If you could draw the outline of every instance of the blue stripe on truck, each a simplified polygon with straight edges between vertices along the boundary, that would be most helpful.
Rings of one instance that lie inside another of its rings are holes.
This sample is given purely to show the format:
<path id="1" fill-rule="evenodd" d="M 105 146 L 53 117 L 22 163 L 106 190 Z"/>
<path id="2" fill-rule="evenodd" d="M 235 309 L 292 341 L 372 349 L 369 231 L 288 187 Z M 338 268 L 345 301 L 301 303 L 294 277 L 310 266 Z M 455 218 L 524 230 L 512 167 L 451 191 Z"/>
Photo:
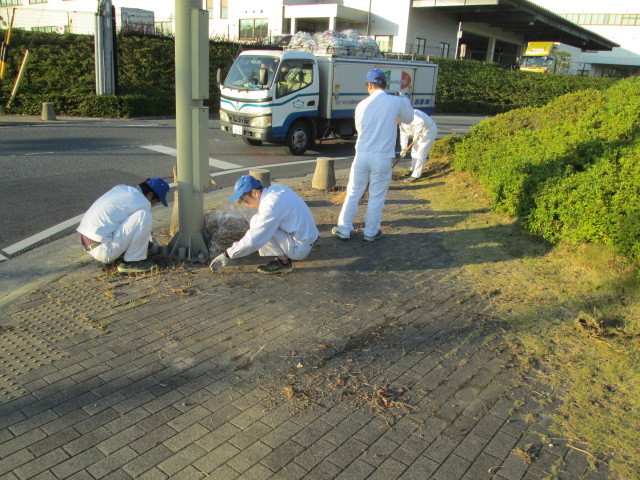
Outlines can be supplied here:
<path id="1" fill-rule="evenodd" d="M 288 115 L 285 120 L 283 125 L 278 127 L 272 127 L 272 136 L 275 138 L 284 138 L 293 122 L 300 118 L 316 118 L 318 114 L 317 110 L 311 110 L 309 111 L 295 112 Z M 314 136 L 314 131 L 310 133 Z"/>

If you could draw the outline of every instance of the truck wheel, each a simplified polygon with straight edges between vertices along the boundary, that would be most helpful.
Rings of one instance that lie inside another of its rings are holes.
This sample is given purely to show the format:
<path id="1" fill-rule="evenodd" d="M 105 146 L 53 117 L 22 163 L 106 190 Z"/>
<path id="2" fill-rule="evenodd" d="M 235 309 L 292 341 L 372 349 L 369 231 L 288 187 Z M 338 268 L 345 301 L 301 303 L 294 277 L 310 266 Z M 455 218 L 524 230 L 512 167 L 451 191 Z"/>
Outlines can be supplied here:
<path id="1" fill-rule="evenodd" d="M 292 125 L 287 134 L 285 141 L 285 149 L 292 155 L 298 156 L 304 154 L 307 149 L 312 145 L 312 141 L 309 129 L 306 123 L 299 121 Z"/>
<path id="2" fill-rule="evenodd" d="M 246 137 L 243 136 L 242 139 L 244 142 L 245 143 L 252 146 L 258 146 L 262 145 L 263 141 L 261 140 L 257 140 Z"/>

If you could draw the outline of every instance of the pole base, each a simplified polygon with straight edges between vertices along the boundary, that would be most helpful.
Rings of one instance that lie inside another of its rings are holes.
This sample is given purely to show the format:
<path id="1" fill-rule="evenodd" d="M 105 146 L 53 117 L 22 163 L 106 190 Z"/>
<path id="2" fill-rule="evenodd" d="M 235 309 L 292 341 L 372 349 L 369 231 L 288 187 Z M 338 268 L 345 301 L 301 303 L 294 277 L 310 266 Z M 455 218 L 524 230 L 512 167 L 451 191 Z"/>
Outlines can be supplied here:
<path id="1" fill-rule="evenodd" d="M 180 260 L 185 260 L 195 262 L 204 262 L 210 258 L 208 246 L 204 234 L 200 233 L 195 235 L 182 234 L 179 230 L 171 240 L 168 245 L 168 256 Z"/>

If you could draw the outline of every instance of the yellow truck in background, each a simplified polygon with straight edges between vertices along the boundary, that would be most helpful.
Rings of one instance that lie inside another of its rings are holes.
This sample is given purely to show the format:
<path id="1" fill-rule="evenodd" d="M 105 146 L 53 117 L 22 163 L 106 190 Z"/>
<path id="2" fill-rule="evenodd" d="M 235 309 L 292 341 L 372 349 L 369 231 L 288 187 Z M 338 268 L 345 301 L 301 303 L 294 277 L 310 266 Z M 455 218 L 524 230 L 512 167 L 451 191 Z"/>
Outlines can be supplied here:
<path id="1" fill-rule="evenodd" d="M 572 63 L 571 60 L 572 54 L 564 50 L 560 50 L 560 44 L 555 42 L 529 42 L 523 55 L 520 66 L 520 70 L 544 73 L 567 74 L 571 74 Z"/>

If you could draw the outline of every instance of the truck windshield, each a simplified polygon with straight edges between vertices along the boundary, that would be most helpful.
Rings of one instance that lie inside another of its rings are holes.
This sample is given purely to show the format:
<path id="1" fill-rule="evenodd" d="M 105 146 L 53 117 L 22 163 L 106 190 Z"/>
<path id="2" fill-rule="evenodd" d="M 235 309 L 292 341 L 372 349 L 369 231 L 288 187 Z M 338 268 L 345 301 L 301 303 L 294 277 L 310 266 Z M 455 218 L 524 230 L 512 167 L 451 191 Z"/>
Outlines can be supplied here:
<path id="1" fill-rule="evenodd" d="M 238 57 L 232 66 L 224 82 L 224 86 L 234 88 L 240 90 L 257 90 L 270 88 L 279 62 L 279 58 L 268 56 L 258 56 L 247 55 Z M 261 69 L 264 72 L 261 80 Z"/>
<path id="2" fill-rule="evenodd" d="M 546 67 L 548 64 L 549 57 L 545 56 L 523 56 L 521 65 L 527 67 Z"/>

